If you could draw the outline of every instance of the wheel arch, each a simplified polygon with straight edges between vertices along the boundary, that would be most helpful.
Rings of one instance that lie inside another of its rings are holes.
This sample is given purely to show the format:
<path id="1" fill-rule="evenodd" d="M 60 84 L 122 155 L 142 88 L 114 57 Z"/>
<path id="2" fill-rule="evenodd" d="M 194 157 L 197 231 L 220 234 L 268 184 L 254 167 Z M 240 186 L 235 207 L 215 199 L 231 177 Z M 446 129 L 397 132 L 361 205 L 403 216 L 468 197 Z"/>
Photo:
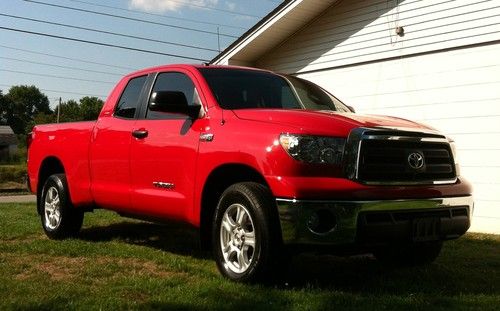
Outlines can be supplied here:
<path id="1" fill-rule="evenodd" d="M 48 178 L 49 177 L 54 174 L 58 174 L 65 173 L 65 170 L 61 160 L 54 156 L 49 156 L 42 161 L 38 174 L 37 191 L 36 190 L 37 198 L 37 210 L 40 215 L 41 211 L 41 204 L 40 206 L 42 191 L 45 183 Z"/>
<path id="2" fill-rule="evenodd" d="M 224 164 L 213 169 L 206 179 L 202 191 L 200 205 L 200 236 L 202 248 L 205 250 L 211 250 L 211 231 L 213 216 L 219 199 L 222 194 L 230 185 L 241 182 L 254 182 L 262 184 L 269 188 L 269 186 L 263 175 L 253 167 L 245 164 L 233 163 L 229 164 Z"/>

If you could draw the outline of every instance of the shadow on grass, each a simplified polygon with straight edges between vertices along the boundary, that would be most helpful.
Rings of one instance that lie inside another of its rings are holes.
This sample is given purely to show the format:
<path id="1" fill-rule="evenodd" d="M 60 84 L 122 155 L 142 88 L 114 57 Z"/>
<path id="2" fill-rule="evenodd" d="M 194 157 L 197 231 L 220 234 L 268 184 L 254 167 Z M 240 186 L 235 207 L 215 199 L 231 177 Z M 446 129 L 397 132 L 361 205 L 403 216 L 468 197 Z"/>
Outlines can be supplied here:
<path id="1" fill-rule="evenodd" d="M 439 294 L 456 296 L 464 294 L 500 294 L 500 238 L 482 239 L 470 234 L 457 240 L 445 242 L 441 255 L 433 264 L 417 267 L 392 267 L 382 264 L 369 255 L 361 256 L 341 257 L 308 253 L 295 256 L 284 278 L 272 283 L 271 287 L 281 289 L 306 289 L 310 288 L 329 289 L 367 295 L 389 294 L 390 295 Z M 119 240 L 127 243 L 155 248 L 163 251 L 205 259 L 212 257 L 201 250 L 197 230 L 187 225 L 176 223 L 161 224 L 130 222 L 127 221 L 103 226 L 96 226 L 83 229 L 79 238 L 88 241 L 104 241 Z"/>
<path id="2" fill-rule="evenodd" d="M 472 235 L 467 235 L 461 239 L 445 242 L 440 257 L 433 263 L 428 265 L 411 267 L 385 265 L 379 262 L 371 255 L 347 257 L 337 257 L 329 255 L 318 256 L 313 254 L 305 254 L 297 256 L 292 262 L 289 273 L 288 285 L 294 288 L 301 288 L 309 286 L 316 286 L 322 288 L 333 288 L 351 293 L 374 294 L 425 294 L 442 295 L 485 294 L 500 294 L 500 239 L 479 239 Z"/>
<path id="3" fill-rule="evenodd" d="M 211 257 L 207 253 L 201 250 L 198 233 L 196 229 L 186 224 L 173 222 L 162 224 L 143 222 L 138 222 L 125 221 L 103 226 L 94 226 L 82 229 L 78 237 L 80 240 L 100 242 L 104 241 L 119 240 L 131 244 L 145 246 L 181 255 L 188 255 L 196 258 L 205 259 Z"/>

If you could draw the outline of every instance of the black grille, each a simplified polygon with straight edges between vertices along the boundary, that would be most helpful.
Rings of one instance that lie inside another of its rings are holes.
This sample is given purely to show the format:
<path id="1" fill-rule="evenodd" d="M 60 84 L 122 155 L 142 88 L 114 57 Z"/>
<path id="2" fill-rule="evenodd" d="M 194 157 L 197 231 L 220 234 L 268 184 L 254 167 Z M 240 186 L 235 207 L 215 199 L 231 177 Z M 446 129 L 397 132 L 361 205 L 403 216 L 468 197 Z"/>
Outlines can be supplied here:
<path id="1" fill-rule="evenodd" d="M 456 177 L 454 162 L 449 144 L 437 142 L 420 142 L 388 140 L 375 140 L 363 140 L 361 144 L 358 172 L 358 179 L 365 182 L 425 182 L 451 180 Z M 413 154 L 418 154 L 424 157 L 422 167 L 412 167 L 408 157 Z"/>

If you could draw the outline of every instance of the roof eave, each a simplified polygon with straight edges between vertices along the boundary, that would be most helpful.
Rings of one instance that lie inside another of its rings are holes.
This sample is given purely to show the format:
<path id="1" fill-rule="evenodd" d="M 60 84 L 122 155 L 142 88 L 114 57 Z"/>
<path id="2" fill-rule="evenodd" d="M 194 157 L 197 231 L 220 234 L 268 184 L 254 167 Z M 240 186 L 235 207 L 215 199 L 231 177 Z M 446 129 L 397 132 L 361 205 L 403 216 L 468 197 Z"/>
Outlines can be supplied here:
<path id="1" fill-rule="evenodd" d="M 216 64 L 223 59 L 232 53 L 234 53 L 237 49 L 250 43 L 252 38 L 265 26 L 270 24 L 274 22 L 283 11 L 302 0 L 285 0 L 272 11 L 264 17 L 252 27 L 226 48 L 210 61 L 209 64 Z"/>

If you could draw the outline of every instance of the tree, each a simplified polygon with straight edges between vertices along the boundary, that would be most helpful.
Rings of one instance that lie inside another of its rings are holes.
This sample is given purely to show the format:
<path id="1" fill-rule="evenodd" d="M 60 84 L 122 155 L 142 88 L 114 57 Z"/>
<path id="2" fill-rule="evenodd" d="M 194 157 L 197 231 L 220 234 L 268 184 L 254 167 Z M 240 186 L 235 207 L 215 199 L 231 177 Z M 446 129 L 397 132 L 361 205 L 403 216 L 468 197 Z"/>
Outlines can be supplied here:
<path id="1" fill-rule="evenodd" d="M 81 114 L 81 110 L 79 104 L 74 100 L 68 100 L 67 102 L 63 103 L 56 108 L 56 109 L 60 109 L 59 114 L 59 122 L 70 122 L 81 121 L 82 119 Z"/>
<path id="2" fill-rule="evenodd" d="M 104 103 L 102 100 L 96 97 L 89 97 L 87 96 L 80 99 L 80 106 L 81 116 L 82 120 L 96 120 L 98 117 Z"/>
<path id="3" fill-rule="evenodd" d="M 0 91 L 0 125 L 7 125 L 7 100 L 3 94 L 1 89 Z"/>
<path id="4" fill-rule="evenodd" d="M 4 96 L 3 96 L 6 101 L 2 104 L 2 109 L 1 113 L 2 117 L 13 130 L 17 134 L 26 134 L 28 125 L 34 120 L 34 116 L 40 113 L 51 114 L 52 112 L 49 105 L 49 101 L 46 95 L 43 94 L 38 88 L 34 86 L 21 85 L 11 87 L 8 93 Z"/>

